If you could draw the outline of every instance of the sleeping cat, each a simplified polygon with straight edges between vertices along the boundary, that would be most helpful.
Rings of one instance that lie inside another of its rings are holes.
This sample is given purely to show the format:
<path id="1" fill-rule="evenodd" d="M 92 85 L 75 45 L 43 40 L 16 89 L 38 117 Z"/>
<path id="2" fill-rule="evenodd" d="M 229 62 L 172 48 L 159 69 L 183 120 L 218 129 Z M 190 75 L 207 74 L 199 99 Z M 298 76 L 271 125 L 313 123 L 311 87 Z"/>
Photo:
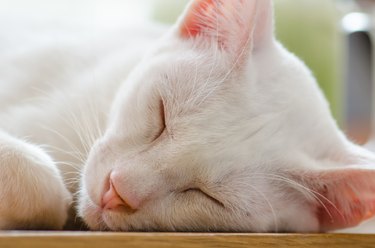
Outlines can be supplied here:
<path id="1" fill-rule="evenodd" d="M 62 229 L 68 217 L 68 209 L 74 200 L 78 214 L 91 230 L 138 231 L 172 231 L 321 232 L 354 226 L 374 215 L 375 208 L 375 173 L 371 166 L 375 161 L 375 155 L 347 140 L 331 117 L 328 105 L 310 72 L 302 62 L 274 39 L 272 0 L 194 0 L 188 7 L 177 23 L 169 29 L 154 26 L 119 31 L 114 36 L 107 32 L 83 35 L 77 30 L 61 34 L 52 30 L 27 29 L 0 36 L 0 127 L 0 229 Z"/>

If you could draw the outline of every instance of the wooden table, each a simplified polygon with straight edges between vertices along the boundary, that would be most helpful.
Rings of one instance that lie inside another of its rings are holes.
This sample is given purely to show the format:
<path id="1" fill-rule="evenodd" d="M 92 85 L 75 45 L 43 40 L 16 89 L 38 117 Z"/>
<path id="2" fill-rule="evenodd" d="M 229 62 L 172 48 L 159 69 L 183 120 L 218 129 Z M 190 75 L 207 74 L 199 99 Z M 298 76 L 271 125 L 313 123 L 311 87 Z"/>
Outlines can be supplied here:
<path id="1" fill-rule="evenodd" d="M 324 248 L 345 248 L 349 247 L 368 248 L 375 248 L 375 235 L 363 234 L 246 234 L 186 233 L 107 233 L 85 232 L 0 232 L 0 248 L 6 248 L 13 247 L 42 248 L 47 247 L 60 248 L 81 248 L 85 247 L 90 248 L 102 247 L 107 248 L 115 248 L 119 247 L 130 248 L 154 248 L 158 247 L 189 248 L 207 247 L 218 248 L 230 247 L 273 248 L 292 248 L 296 247 L 309 248 L 315 247 Z"/>

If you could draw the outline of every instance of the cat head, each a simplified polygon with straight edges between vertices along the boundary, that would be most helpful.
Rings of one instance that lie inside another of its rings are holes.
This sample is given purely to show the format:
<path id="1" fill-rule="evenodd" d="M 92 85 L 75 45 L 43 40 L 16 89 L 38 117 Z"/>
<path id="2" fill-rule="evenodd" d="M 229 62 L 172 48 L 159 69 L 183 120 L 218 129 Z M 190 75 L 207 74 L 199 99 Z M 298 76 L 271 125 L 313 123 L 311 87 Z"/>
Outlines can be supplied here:
<path id="1" fill-rule="evenodd" d="M 105 134 L 93 146 L 83 172 L 79 212 L 91 229 L 182 231 L 293 231 L 297 232 L 322 231 L 353 226 L 372 215 L 374 210 L 375 172 L 363 166 L 375 160 L 373 155 L 348 142 L 338 129 L 330 114 L 328 105 L 310 72 L 302 62 L 282 47 L 274 38 L 272 0 L 194 0 L 189 6 L 178 22 L 133 71 L 120 90 L 114 103 Z"/>

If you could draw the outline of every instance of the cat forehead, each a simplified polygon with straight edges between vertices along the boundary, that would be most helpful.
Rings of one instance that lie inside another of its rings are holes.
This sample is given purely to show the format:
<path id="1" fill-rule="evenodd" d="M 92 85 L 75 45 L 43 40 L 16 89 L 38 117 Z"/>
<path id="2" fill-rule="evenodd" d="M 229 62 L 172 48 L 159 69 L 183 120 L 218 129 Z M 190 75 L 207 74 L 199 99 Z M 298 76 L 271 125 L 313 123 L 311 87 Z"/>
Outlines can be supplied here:
<path id="1" fill-rule="evenodd" d="M 218 52 L 208 51 L 204 51 L 185 50 L 180 48 L 173 51 L 169 50 L 168 52 L 164 50 L 146 58 L 144 60 L 135 71 L 133 77 L 130 77 L 130 83 L 138 88 L 143 90 L 143 93 L 152 91 L 164 98 L 165 102 L 173 100 L 177 100 L 181 103 L 187 101 L 207 96 L 208 92 L 214 93 L 213 88 L 217 89 L 225 86 L 225 82 L 231 79 L 230 67 L 228 67 L 224 56 Z"/>
<path id="2" fill-rule="evenodd" d="M 209 47 L 205 49 L 194 49 L 191 45 L 180 42 L 181 46 L 172 45 L 167 48 L 162 48 L 151 54 L 147 59 L 147 67 L 163 76 L 176 76 L 180 77 L 185 76 L 196 76 L 195 74 L 206 76 L 212 71 L 222 71 L 227 65 L 227 58 L 217 47 Z"/>

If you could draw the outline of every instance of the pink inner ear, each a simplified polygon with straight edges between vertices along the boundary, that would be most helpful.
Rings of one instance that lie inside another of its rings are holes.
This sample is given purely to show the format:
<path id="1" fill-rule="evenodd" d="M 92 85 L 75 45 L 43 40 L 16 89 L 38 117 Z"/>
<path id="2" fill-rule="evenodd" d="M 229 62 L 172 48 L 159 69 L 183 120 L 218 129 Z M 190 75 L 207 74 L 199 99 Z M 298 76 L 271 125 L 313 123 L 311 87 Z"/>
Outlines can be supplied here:
<path id="1" fill-rule="evenodd" d="M 317 203 L 317 216 L 319 220 L 322 231 L 327 231 L 337 229 L 349 228 L 357 225 L 363 221 L 375 215 L 375 170 L 349 169 L 343 169 L 339 170 L 332 170 L 326 171 L 316 174 L 308 179 L 310 186 L 310 188 L 316 191 Z"/>
<path id="2" fill-rule="evenodd" d="M 187 14 L 185 18 L 184 23 L 180 28 L 180 32 L 182 37 L 187 38 L 192 37 L 196 37 L 205 27 L 205 23 L 199 20 L 199 16 L 208 16 L 211 14 L 209 13 L 213 11 L 214 5 L 214 1 L 216 0 L 197 0 L 192 4 L 191 9 Z"/>

